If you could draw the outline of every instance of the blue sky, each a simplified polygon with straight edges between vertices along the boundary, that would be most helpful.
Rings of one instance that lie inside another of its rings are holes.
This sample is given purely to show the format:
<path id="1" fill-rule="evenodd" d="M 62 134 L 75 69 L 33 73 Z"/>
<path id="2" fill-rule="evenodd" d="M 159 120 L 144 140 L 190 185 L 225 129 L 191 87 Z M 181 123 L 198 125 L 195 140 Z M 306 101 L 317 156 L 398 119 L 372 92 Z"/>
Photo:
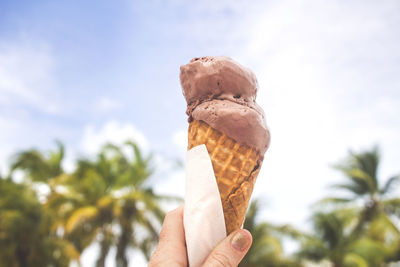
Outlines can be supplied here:
<path id="1" fill-rule="evenodd" d="M 0 171 L 4 172 L 11 155 L 21 149 L 35 147 L 47 150 L 54 147 L 53 140 L 60 139 L 68 148 L 66 167 L 71 169 L 73 160 L 82 155 L 92 155 L 105 140 L 120 143 L 129 137 L 137 140 L 146 151 L 153 151 L 158 155 L 157 163 L 162 170 L 171 158 L 185 158 L 186 110 L 179 82 L 179 66 L 186 63 L 193 57 L 208 55 L 228 55 L 253 70 L 258 78 L 260 86 L 258 102 L 265 111 L 272 135 L 272 142 L 259 177 L 254 195 L 264 197 L 266 205 L 263 217 L 274 222 L 289 222 L 304 228 L 309 205 L 331 191 L 327 190 L 329 184 L 340 181 L 341 176 L 330 168 L 332 164 L 343 158 L 349 149 L 360 150 L 379 143 L 384 154 L 380 174 L 384 179 L 400 171 L 400 61 L 400 3 L 396 1 L 271 1 L 186 1 L 180 0 L 158 1 L 0 1 L 0 157 Z M 183 172 L 159 178 L 159 192 L 178 192 L 183 195 Z"/>
<path id="2" fill-rule="evenodd" d="M 40 130 L 46 129 L 46 134 L 40 132 L 40 138 L 58 137 L 68 143 L 72 143 L 79 139 L 80 131 L 84 125 L 91 124 L 100 127 L 107 120 L 117 120 L 123 123 L 133 123 L 161 150 L 168 146 L 159 133 L 170 135 L 175 129 L 184 125 L 184 100 L 180 92 L 179 77 L 179 66 L 195 56 L 205 54 L 224 54 L 234 50 L 236 40 L 229 34 L 229 25 L 235 24 L 234 9 L 223 5 L 212 10 L 198 4 L 193 5 L 182 2 L 154 1 L 121 1 L 111 4 L 107 1 L 74 1 L 48 1 L 24 2 L 7 1 L 2 3 L 0 17 L 0 42 L 7 67 L 14 68 L 12 74 L 5 70 L 4 76 L 15 76 L 8 79 L 23 80 L 20 90 L 1 90 L 7 99 L 3 100 L 2 115 L 10 114 L 19 122 L 24 119 L 29 120 L 33 129 Z M 30 73 L 33 69 L 41 74 L 40 78 Z M 222 21 L 222 26 L 213 24 Z M 214 23 L 207 23 L 208 19 Z M 22 67 L 23 73 L 19 73 Z"/>

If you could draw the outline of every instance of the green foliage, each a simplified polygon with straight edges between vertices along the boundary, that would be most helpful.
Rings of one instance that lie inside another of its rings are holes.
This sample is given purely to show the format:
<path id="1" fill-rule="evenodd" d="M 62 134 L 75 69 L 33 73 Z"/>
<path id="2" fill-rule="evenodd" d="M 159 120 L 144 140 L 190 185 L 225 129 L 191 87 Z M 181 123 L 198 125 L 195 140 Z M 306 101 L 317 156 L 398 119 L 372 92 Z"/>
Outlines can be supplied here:
<path id="1" fill-rule="evenodd" d="M 140 249 L 148 259 L 157 241 L 160 227 L 165 214 L 160 205 L 165 200 L 177 200 L 177 198 L 156 195 L 148 184 L 148 180 L 153 172 L 152 156 L 144 156 L 136 144 L 128 142 L 122 147 L 106 144 L 93 160 L 84 159 L 78 160 L 76 170 L 72 173 L 65 173 L 62 166 L 65 150 L 61 143 L 57 141 L 57 150 L 48 152 L 43 152 L 33 149 L 19 153 L 13 159 L 10 178 L 2 180 L 2 189 L 0 225 L 1 241 L 7 244 L 7 250 L 0 250 L 0 262 L 6 262 L 13 266 L 12 259 L 21 258 L 15 256 L 16 251 L 25 251 L 20 246 L 27 246 L 27 253 L 30 263 L 35 261 L 36 266 L 67 266 L 71 260 L 79 260 L 80 255 L 92 242 L 99 242 L 100 250 L 96 266 L 104 266 L 106 257 L 113 246 L 117 249 L 116 261 L 118 266 L 128 266 L 126 253 L 129 248 Z M 43 195 L 44 201 L 38 202 L 35 192 L 28 188 L 36 184 L 46 185 L 51 193 Z M 12 171 L 23 171 L 25 185 L 12 184 Z M 24 194 L 13 189 L 23 187 Z M 139 230 L 142 235 L 135 235 L 135 229 Z M 40 245 L 36 244 L 38 240 L 43 240 Z M 17 195 L 24 196 L 17 201 Z M 36 260 L 42 260 L 37 265 Z M 21 265 L 17 261 L 14 265 Z M 128 149 L 129 154 L 124 153 Z"/>
<path id="2" fill-rule="evenodd" d="M 299 267 L 303 265 L 285 256 L 282 244 L 281 236 L 289 236 L 298 235 L 299 233 L 291 227 L 283 226 L 274 226 L 265 222 L 258 222 L 257 218 L 260 208 L 260 200 L 254 200 L 251 204 L 247 213 L 244 228 L 250 231 L 253 237 L 253 243 L 249 251 L 239 266 L 258 267 L 266 266 L 271 267 Z"/>
<path id="3" fill-rule="evenodd" d="M 318 204 L 319 210 L 312 218 L 314 232 L 311 238 L 304 240 L 299 255 L 312 260 L 317 261 L 328 258 L 336 266 L 379 266 L 399 258 L 400 231 L 392 220 L 392 216 L 399 216 L 400 202 L 398 198 L 391 199 L 389 194 L 395 187 L 400 179 L 398 175 L 391 177 L 382 187 L 380 180 L 377 176 L 377 171 L 379 167 L 380 158 L 379 149 L 375 147 L 370 150 L 358 153 L 350 152 L 346 160 L 335 166 L 336 169 L 343 173 L 346 179 L 344 183 L 334 185 L 334 187 L 348 193 L 351 197 L 344 198 L 330 197 L 322 199 Z"/>
<path id="4" fill-rule="evenodd" d="M 25 171 L 27 177 L 36 182 L 49 182 L 49 180 L 58 176 L 63 173 L 63 169 L 61 164 L 65 153 L 63 144 L 57 140 L 57 151 L 51 151 L 47 153 L 43 153 L 35 149 L 33 149 L 19 153 L 16 155 L 11 166 L 12 171 L 17 169 Z"/>
<path id="5" fill-rule="evenodd" d="M 51 219 L 43 208 L 41 204 L 38 200 L 34 191 L 22 184 L 17 184 L 10 180 L 4 180 L 0 179 L 0 247 L 2 248 L 0 252 L 0 263 L 7 263 L 7 266 L 68 266 L 71 259 L 79 260 L 79 255 L 73 247 L 67 242 L 53 235 L 49 232 Z"/>
<path id="6" fill-rule="evenodd" d="M 144 157 L 139 149 L 134 143 L 128 142 L 127 146 L 131 151 L 134 158 L 129 158 L 123 153 L 121 148 L 113 145 L 106 145 L 94 160 L 83 159 L 78 162 L 78 166 L 75 172 L 66 183 L 69 190 L 74 192 L 78 200 L 74 205 L 74 210 L 66 219 L 65 229 L 67 238 L 73 241 L 81 252 L 99 235 L 100 242 L 100 255 L 96 265 L 102 266 L 109 251 L 113 245 L 117 248 L 116 259 L 118 266 L 127 266 L 126 250 L 130 247 L 136 248 L 147 247 L 141 244 L 142 240 L 137 239 L 133 233 L 135 228 L 140 227 L 146 241 L 152 240 L 153 247 L 157 239 L 160 226 L 165 214 L 159 205 L 165 198 L 155 195 L 151 189 L 145 183 L 152 173 L 151 164 L 151 157 Z M 77 240 L 77 236 L 85 236 L 88 242 L 83 243 Z M 141 251 L 148 257 L 152 248 Z M 110 229 L 117 226 L 120 230 L 119 234 Z"/>
<path id="7" fill-rule="evenodd" d="M 33 149 L 19 153 L 13 159 L 9 174 L 0 177 L 0 266 L 48 266 L 68 266 L 73 261 L 79 262 L 80 255 L 90 244 L 97 242 L 100 248 L 96 264 L 102 267 L 111 248 L 116 248 L 116 266 L 128 266 L 127 250 L 132 248 L 141 251 L 148 260 L 157 242 L 161 223 L 165 214 L 161 204 L 165 201 L 179 201 L 176 197 L 156 195 L 152 189 L 149 179 L 154 171 L 152 155 L 145 156 L 136 144 L 128 142 L 123 146 L 106 145 L 93 159 L 80 159 L 75 170 L 71 174 L 63 171 L 64 146 L 58 142 L 56 151 L 44 152 Z M 263 266 L 288 267 L 307 266 L 307 261 L 331 263 L 335 267 L 378 267 L 391 262 L 400 261 L 400 230 L 392 218 L 400 216 L 400 198 L 394 198 L 390 195 L 399 183 L 400 175 L 392 176 L 383 184 L 377 176 L 380 159 L 379 149 L 375 147 L 370 150 L 358 153 L 350 152 L 347 158 L 335 166 L 345 177 L 345 181 L 333 187 L 347 193 L 346 197 L 333 196 L 322 199 L 316 206 L 311 217 L 312 232 L 305 234 L 289 225 L 275 225 L 257 220 L 260 209 L 260 199 L 250 205 L 244 227 L 253 234 L 253 245 L 240 266 L 258 267 Z M 284 252 L 283 242 L 289 239 L 299 244 L 299 250 L 291 256 Z M 18 170 L 24 174 L 23 184 L 13 183 L 13 172 Z M 41 202 L 35 189 L 37 184 L 47 187 L 49 193 L 41 194 Z"/>

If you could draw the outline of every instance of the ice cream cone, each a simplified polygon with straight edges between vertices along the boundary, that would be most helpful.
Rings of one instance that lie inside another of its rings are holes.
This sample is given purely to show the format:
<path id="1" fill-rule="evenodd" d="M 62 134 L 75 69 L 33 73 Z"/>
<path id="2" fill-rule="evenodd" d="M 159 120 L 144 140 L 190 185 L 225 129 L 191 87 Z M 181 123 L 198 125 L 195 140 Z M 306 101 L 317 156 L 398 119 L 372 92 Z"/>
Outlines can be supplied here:
<path id="1" fill-rule="evenodd" d="M 205 144 L 211 159 L 219 190 L 224 214 L 227 235 L 241 227 L 244 221 L 245 215 L 253 189 L 258 174 L 262 163 L 262 157 L 255 149 L 243 144 L 237 142 L 223 133 L 213 128 L 203 121 L 195 120 L 189 123 L 188 138 L 188 150 L 198 145 Z"/>

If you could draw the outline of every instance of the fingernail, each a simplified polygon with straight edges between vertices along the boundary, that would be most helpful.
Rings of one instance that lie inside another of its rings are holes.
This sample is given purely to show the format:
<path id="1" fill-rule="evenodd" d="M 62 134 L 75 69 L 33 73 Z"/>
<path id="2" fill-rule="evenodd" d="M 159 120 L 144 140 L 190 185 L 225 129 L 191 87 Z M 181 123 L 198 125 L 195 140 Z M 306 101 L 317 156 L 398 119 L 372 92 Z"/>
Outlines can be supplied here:
<path id="1" fill-rule="evenodd" d="M 237 250 L 239 251 L 243 251 L 246 250 L 250 242 L 250 239 L 248 234 L 243 230 L 239 230 L 233 237 L 231 241 L 232 246 Z"/>

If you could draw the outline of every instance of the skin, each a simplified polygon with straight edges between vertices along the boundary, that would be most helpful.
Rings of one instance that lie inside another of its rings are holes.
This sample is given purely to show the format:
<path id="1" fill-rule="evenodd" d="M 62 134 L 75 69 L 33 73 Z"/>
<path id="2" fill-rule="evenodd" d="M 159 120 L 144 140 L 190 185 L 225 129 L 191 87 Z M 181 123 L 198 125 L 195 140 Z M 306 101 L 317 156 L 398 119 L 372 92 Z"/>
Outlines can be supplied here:
<path id="1" fill-rule="evenodd" d="M 182 206 L 166 214 L 160 236 L 158 246 L 151 259 L 149 265 L 151 267 L 162 267 L 166 266 L 171 267 L 187 267 L 188 265 L 187 255 L 185 243 L 185 238 L 183 224 L 183 206 Z M 210 267 L 237 266 L 248 251 L 252 242 L 251 234 L 246 230 L 241 229 L 232 233 L 224 239 L 217 245 L 204 262 L 203 267 Z"/>

